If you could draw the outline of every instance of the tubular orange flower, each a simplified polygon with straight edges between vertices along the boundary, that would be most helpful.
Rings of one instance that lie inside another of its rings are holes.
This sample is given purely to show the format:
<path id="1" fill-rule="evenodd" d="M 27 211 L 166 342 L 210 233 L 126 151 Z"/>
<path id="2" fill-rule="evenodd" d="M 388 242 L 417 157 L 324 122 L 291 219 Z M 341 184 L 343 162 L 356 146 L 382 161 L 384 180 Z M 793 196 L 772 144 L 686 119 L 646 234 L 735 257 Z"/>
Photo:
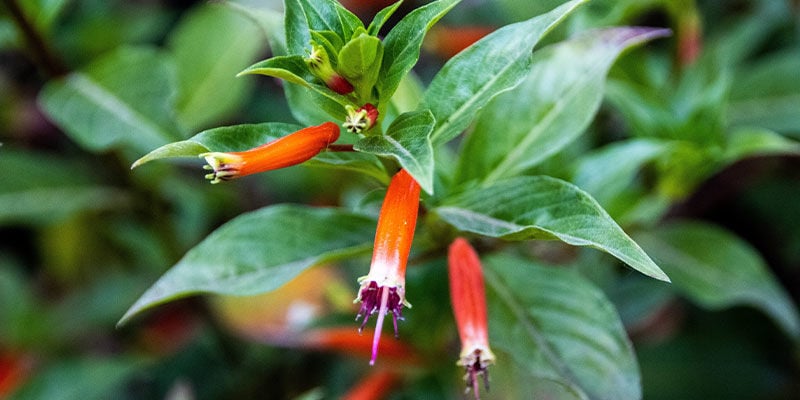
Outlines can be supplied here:
<path id="1" fill-rule="evenodd" d="M 240 152 L 210 152 L 199 155 L 209 164 L 203 167 L 214 172 L 206 175 L 213 185 L 223 180 L 229 180 L 252 174 L 296 165 L 311 159 L 340 137 L 339 127 L 334 123 L 325 121 L 322 125 L 305 128 L 293 133 L 252 149 Z"/>
<path id="2" fill-rule="evenodd" d="M 404 298 L 405 272 L 416 223 L 419 204 L 420 186 L 405 170 L 400 170 L 391 180 L 380 214 L 376 231 L 373 254 L 369 275 L 359 278 L 360 288 L 356 301 L 362 304 L 356 319 L 364 317 L 359 331 L 363 330 L 371 314 L 378 313 L 375 332 L 373 339 L 372 354 L 370 365 L 374 364 L 377 355 L 378 345 L 384 318 L 387 312 L 392 312 L 395 335 L 397 337 L 397 320 L 402 318 L 401 310 L 404 305 L 410 307 L 409 303 Z"/>
<path id="3" fill-rule="evenodd" d="M 483 376 L 485 388 L 489 388 L 487 367 L 493 363 L 495 358 L 489 347 L 488 340 L 488 328 L 484 281 L 481 264 L 476 252 L 464 238 L 457 238 L 450 246 L 448 255 L 449 269 L 449 277 L 452 305 L 462 345 L 462 349 L 457 365 L 465 367 L 466 371 L 465 379 L 467 384 L 467 390 L 472 389 L 477 400 L 479 398 L 477 376 Z"/>
<path id="4" fill-rule="evenodd" d="M 335 71 L 329 59 L 328 53 L 322 46 L 312 43 L 312 49 L 309 57 L 305 59 L 306 64 L 313 75 L 322 80 L 326 86 L 337 93 L 345 95 L 353 92 L 354 88 L 351 83 Z"/>

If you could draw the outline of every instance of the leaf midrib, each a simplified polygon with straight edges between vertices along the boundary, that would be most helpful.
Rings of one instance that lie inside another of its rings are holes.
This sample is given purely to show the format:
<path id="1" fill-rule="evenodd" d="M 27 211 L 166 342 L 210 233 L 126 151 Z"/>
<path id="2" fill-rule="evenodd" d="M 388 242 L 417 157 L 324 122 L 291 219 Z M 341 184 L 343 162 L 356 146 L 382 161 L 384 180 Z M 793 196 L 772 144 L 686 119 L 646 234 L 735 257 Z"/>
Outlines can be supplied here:
<path id="1" fill-rule="evenodd" d="M 571 7 L 548 24 L 539 34 L 530 46 L 530 50 L 527 54 L 528 61 L 531 60 L 533 49 L 539 41 L 557 25 L 567 17 L 577 7 L 585 2 L 585 0 L 574 3 Z M 445 119 L 440 127 L 434 130 L 431 135 L 431 139 L 434 144 L 437 144 L 440 132 L 451 126 L 453 121 L 457 121 L 467 107 L 461 107 Z M 522 59 L 526 57 L 524 52 L 521 57 L 517 57 L 498 73 L 494 74 L 492 78 L 487 85 L 483 85 L 480 94 L 485 93 L 486 89 L 484 89 L 489 87 Z M 516 84 L 513 84 L 506 88 L 497 92 L 485 101 L 487 102 L 492 98 L 500 94 L 512 89 L 518 85 L 521 81 L 520 79 Z M 479 96 L 477 91 L 464 105 L 472 105 Z M 537 18 L 520 23 L 526 26 L 530 23 L 538 22 Z"/>
<path id="2" fill-rule="evenodd" d="M 577 383 L 578 379 L 572 372 L 565 363 L 560 360 L 555 349 L 551 347 L 550 343 L 544 338 L 535 325 L 526 318 L 525 309 L 510 292 L 506 290 L 500 279 L 494 271 L 488 268 L 484 268 L 484 278 L 487 285 L 492 288 L 499 298 L 511 311 L 521 327 L 538 347 L 543 356 L 567 386 L 576 393 L 585 394 Z"/>
<path id="3" fill-rule="evenodd" d="M 566 92 L 567 95 L 559 97 L 539 124 L 537 124 L 525 135 L 523 139 L 486 177 L 481 185 L 486 187 L 503 177 L 508 170 L 513 170 L 514 167 L 525 154 L 532 142 L 535 142 L 545 130 L 551 126 L 555 120 L 557 115 L 571 102 L 574 94 L 579 91 L 583 84 L 592 80 L 588 78 L 578 80 L 571 84 Z M 594 78 L 596 74 L 590 76 Z"/>
<path id="4" fill-rule="evenodd" d="M 83 73 L 77 73 L 67 78 L 67 84 L 96 104 L 103 109 L 119 118 L 128 125 L 138 127 L 143 131 L 149 133 L 152 139 L 162 143 L 167 139 L 173 136 L 162 129 L 159 124 L 149 119 L 137 110 L 128 105 L 129 104 Z"/>
<path id="5" fill-rule="evenodd" d="M 219 61 L 212 63 L 209 73 L 201 75 L 203 78 L 193 91 L 192 95 L 178 105 L 179 112 L 184 113 L 188 110 L 195 110 L 204 108 L 196 105 L 202 106 L 204 102 L 211 101 L 212 105 L 214 101 L 214 97 L 207 94 L 214 94 L 212 83 L 217 80 L 210 77 L 223 76 L 225 62 L 220 60 L 226 60 L 230 57 L 239 54 L 242 46 L 226 46 L 221 56 L 215 58 Z M 234 80 L 233 85 L 239 84 L 239 81 Z M 230 86 L 224 90 L 231 91 Z M 236 36 L 241 36 L 238 32 Z M 236 74 L 231 76 L 235 78 Z"/>

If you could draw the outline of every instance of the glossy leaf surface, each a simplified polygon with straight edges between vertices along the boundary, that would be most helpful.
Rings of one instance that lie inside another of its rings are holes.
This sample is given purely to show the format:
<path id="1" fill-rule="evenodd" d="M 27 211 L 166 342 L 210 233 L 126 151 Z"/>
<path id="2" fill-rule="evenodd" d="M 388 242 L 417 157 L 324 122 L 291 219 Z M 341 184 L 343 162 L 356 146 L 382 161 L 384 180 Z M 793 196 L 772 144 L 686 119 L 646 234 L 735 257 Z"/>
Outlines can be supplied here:
<path id="1" fill-rule="evenodd" d="M 591 196 L 569 183 L 546 176 L 511 178 L 485 188 L 472 189 L 448 199 L 433 211 L 442 219 L 461 230 L 509 240 L 557 239 L 571 245 L 592 247 L 610 254 L 642 273 L 660 280 L 668 280 L 667 276 L 650 258 L 613 220 Z"/>
<path id="2" fill-rule="evenodd" d="M 123 323 L 137 313 L 161 303 L 199 293 L 213 293 L 235 295 L 251 295 L 271 291 L 283 285 L 304 270 L 316 264 L 327 262 L 365 252 L 370 249 L 374 235 L 375 221 L 365 216 L 330 209 L 283 205 L 278 205 L 243 214 L 217 229 L 191 250 L 136 301 L 119 323 Z"/>
<path id="3" fill-rule="evenodd" d="M 147 48 L 121 48 L 96 61 L 80 71 L 74 72 L 61 79 L 50 81 L 40 94 L 39 101 L 44 111 L 67 132 L 73 140 L 91 151 L 101 151 L 116 147 L 124 146 L 141 152 L 145 152 L 180 137 L 172 119 L 172 107 L 176 84 L 174 72 L 169 62 L 157 51 Z"/>
<path id="4" fill-rule="evenodd" d="M 394 93 L 401 81 L 417 62 L 424 37 L 427 31 L 442 17 L 461 0 L 439 0 L 430 3 L 413 11 L 407 15 L 389 32 L 384 40 L 384 56 L 380 72 L 381 79 L 378 90 L 383 99 L 387 99 Z"/>
<path id="5" fill-rule="evenodd" d="M 560 150 L 579 136 L 591 122 L 601 102 L 606 74 L 619 55 L 629 47 L 669 34 L 669 30 L 646 28 L 612 28 L 586 34 L 574 39 L 554 45 L 535 53 L 530 71 L 520 85 L 508 92 L 497 96 L 483 111 L 474 130 L 467 138 L 459 168 L 460 181 L 474 180 L 489 182 L 517 174 L 533 166 Z"/>
<path id="6" fill-rule="evenodd" d="M 432 135 L 433 144 L 443 143 L 455 137 L 470 124 L 477 112 L 496 95 L 514 87 L 526 76 L 530 63 L 533 49 L 542 37 L 562 21 L 585 0 L 573 0 L 544 15 L 538 16 L 526 21 L 503 27 L 482 39 L 449 60 L 436 75 L 424 95 L 422 109 L 431 109 L 437 121 L 437 125 Z"/>
<path id="7" fill-rule="evenodd" d="M 295 124 L 277 123 L 248 124 L 214 128 L 201 132 L 189 139 L 164 145 L 154 150 L 137 160 L 131 168 L 134 168 L 156 159 L 183 157 L 196 157 L 203 153 L 212 151 L 219 152 L 231 152 L 248 150 L 303 128 Z"/>
<path id="8" fill-rule="evenodd" d="M 435 122 L 432 115 L 429 111 L 417 111 L 402 114 L 392 122 L 385 135 L 379 136 L 368 136 L 358 141 L 355 146 L 356 150 L 373 154 L 393 157 L 413 176 L 424 190 L 429 193 L 433 193 L 433 151 L 429 135 L 433 128 Z"/>
<path id="9" fill-rule="evenodd" d="M 545 398 L 571 399 L 576 398 L 617 400 L 622 399 L 639 399 L 641 395 L 639 371 L 633 350 L 613 305 L 598 288 L 573 271 L 543 266 L 518 258 L 506 256 L 487 257 L 485 271 L 489 313 L 490 343 L 495 352 L 505 352 L 519 372 L 559 384 L 552 387 L 540 383 L 535 386 Z"/>
<path id="10" fill-rule="evenodd" d="M 252 62 L 263 47 L 263 40 L 256 25 L 248 19 L 229 9 L 216 5 L 199 8 L 183 19 L 169 39 L 169 46 L 176 64 L 178 81 L 179 94 L 176 99 L 176 109 L 179 120 L 188 130 L 193 131 L 203 127 L 228 115 L 238 107 L 248 93 L 248 82 L 236 77 L 237 72 Z"/>

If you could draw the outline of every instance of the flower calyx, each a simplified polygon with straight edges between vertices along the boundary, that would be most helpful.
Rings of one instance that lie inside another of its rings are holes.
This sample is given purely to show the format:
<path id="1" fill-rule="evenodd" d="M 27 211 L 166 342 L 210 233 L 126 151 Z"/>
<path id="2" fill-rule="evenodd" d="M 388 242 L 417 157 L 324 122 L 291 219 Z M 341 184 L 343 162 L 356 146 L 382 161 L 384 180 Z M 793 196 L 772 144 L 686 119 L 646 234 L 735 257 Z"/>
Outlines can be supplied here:
<path id="1" fill-rule="evenodd" d="M 352 133 L 359 134 L 374 127 L 377 122 L 379 114 L 378 109 L 373 105 L 368 103 L 357 109 L 351 106 L 346 106 L 347 115 L 343 126 L 346 130 Z"/>

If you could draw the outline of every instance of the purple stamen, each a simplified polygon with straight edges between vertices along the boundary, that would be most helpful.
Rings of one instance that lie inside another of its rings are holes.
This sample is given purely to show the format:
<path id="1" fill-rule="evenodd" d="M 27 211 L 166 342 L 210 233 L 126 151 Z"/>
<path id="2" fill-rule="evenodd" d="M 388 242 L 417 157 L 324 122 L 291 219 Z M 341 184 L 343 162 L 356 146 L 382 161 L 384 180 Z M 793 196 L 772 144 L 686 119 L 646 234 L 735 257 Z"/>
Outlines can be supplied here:
<path id="1" fill-rule="evenodd" d="M 475 361 L 466 367 L 466 375 L 467 393 L 472 388 L 476 400 L 480 400 L 479 391 L 479 385 L 477 377 L 482 376 L 484 382 L 484 386 L 487 392 L 489 391 L 489 383 L 488 370 L 487 366 L 482 364 L 479 353 L 475 355 Z"/>
<path id="2" fill-rule="evenodd" d="M 374 365 L 377 355 L 378 345 L 383 323 L 386 313 L 392 313 L 394 332 L 396 338 L 399 337 L 398 330 L 397 320 L 402 318 L 401 312 L 403 305 L 402 299 L 396 287 L 384 286 L 379 286 L 376 281 L 371 281 L 360 291 L 359 298 L 362 304 L 360 309 L 355 319 L 364 318 L 358 332 L 362 332 L 372 314 L 378 313 L 373 343 L 372 354 L 370 365 Z"/>
<path id="3" fill-rule="evenodd" d="M 376 327 L 373 339 L 372 352 L 371 360 L 370 361 L 370 365 L 374 365 L 377 355 L 380 336 L 382 329 L 383 321 L 387 311 L 387 305 L 389 298 L 390 291 L 385 288 L 381 288 L 381 297 L 380 306 L 378 312 L 378 316 L 376 322 Z"/>

